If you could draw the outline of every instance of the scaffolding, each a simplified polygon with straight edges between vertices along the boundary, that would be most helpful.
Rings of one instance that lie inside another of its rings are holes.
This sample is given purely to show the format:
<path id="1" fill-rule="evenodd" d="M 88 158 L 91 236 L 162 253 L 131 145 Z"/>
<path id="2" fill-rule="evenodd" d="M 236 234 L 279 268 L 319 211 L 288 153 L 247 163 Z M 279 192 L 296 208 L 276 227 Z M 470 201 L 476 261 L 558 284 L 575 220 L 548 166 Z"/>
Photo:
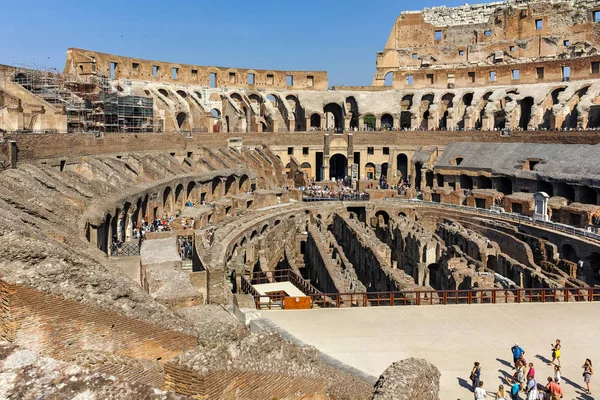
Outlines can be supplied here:
<path id="1" fill-rule="evenodd" d="M 122 94 L 118 92 L 120 85 L 113 87 L 108 77 L 94 74 L 82 76 L 73 76 L 61 74 L 54 69 L 40 69 L 34 66 L 16 67 L 12 77 L 12 81 L 22 86 L 27 90 L 51 104 L 58 107 L 64 107 L 67 118 L 67 132 L 154 132 L 154 122 L 153 99 L 149 97 Z"/>

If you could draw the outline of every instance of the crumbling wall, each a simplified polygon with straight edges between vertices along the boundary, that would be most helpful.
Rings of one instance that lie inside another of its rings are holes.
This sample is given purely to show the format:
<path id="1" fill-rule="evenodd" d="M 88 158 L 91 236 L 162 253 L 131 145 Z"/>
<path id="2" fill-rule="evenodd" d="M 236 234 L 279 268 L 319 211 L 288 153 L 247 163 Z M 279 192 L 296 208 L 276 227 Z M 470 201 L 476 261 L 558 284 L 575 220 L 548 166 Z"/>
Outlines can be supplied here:
<path id="1" fill-rule="evenodd" d="M 375 386 L 372 400 L 439 400 L 440 371 L 432 364 L 422 359 L 410 358 L 394 363 L 388 367 L 379 378 Z"/>

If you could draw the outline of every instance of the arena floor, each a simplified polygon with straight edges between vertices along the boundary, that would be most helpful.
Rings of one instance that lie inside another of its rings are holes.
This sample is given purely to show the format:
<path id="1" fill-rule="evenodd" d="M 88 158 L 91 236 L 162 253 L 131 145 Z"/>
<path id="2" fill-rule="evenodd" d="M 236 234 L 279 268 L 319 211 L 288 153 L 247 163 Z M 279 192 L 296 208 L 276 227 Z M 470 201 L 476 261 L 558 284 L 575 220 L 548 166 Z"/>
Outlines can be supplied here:
<path id="1" fill-rule="evenodd" d="M 475 360 L 482 364 L 482 379 L 488 392 L 495 394 L 504 377 L 513 373 L 511 348 L 517 341 L 526 352 L 526 360 L 534 363 L 537 381 L 544 382 L 554 371 L 547 363 L 551 357 L 550 345 L 558 338 L 562 341 L 561 361 L 565 399 L 588 399 L 600 398 L 600 349 L 599 343 L 600 323 L 600 304 L 589 303 L 571 304 L 522 304 L 394 307 L 285 311 L 263 311 L 263 315 L 301 340 L 346 363 L 374 376 L 379 376 L 391 362 L 411 357 L 425 358 L 441 370 L 441 400 L 453 399 L 469 400 L 474 397 L 467 388 L 470 371 Z M 598 373 L 592 377 L 592 396 L 585 395 L 581 367 L 586 357 L 591 359 Z"/>

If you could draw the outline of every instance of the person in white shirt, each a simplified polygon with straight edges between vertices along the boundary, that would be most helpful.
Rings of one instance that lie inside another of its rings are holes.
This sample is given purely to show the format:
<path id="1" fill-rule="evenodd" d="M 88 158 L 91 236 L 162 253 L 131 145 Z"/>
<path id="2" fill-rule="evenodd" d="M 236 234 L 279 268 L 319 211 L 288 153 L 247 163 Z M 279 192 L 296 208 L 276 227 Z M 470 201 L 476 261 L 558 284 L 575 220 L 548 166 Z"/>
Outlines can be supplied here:
<path id="1" fill-rule="evenodd" d="M 480 381 L 479 383 L 479 387 L 476 388 L 474 392 L 474 399 L 477 400 L 483 400 L 487 398 L 487 394 L 485 389 L 483 389 L 483 381 Z"/>

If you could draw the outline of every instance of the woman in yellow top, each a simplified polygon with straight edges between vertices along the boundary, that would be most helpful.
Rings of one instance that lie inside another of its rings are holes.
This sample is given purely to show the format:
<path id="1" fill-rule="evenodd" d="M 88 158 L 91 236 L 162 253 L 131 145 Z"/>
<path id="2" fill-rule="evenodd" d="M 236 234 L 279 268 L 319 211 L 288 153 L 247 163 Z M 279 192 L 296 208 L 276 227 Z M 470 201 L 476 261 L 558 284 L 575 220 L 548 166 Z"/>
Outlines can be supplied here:
<path id="1" fill-rule="evenodd" d="M 505 390 L 504 385 L 501 384 L 497 393 L 496 394 L 496 400 L 509 400 L 508 397 L 508 396 Z"/>
<path id="2" fill-rule="evenodd" d="M 552 360 L 551 364 L 554 364 L 556 360 L 557 362 L 560 367 L 561 344 L 559 343 L 561 343 L 560 339 L 557 339 L 555 344 L 550 346 L 552 346 Z"/>

